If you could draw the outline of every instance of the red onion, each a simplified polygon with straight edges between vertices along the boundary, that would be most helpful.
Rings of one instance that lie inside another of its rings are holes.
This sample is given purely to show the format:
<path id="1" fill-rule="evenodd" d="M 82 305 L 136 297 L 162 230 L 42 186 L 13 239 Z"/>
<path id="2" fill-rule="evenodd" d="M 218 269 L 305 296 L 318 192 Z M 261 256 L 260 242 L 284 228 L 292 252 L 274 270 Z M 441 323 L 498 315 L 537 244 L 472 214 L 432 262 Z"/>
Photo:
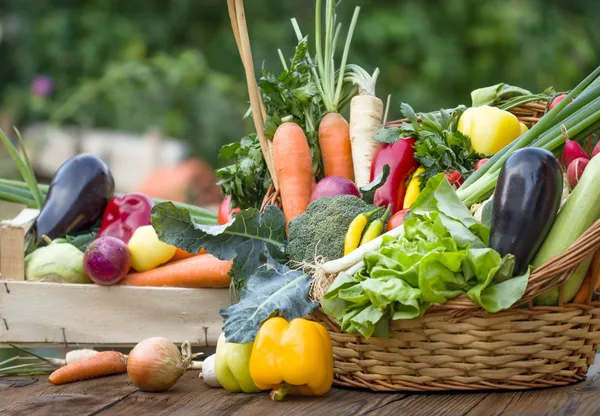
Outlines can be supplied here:
<path id="1" fill-rule="evenodd" d="M 358 187 L 350 180 L 346 178 L 338 176 L 328 176 L 319 181 L 312 193 L 311 200 L 312 201 L 324 196 L 331 197 L 342 195 L 352 195 L 360 197 L 360 193 Z"/>
<path id="2" fill-rule="evenodd" d="M 86 250 L 83 261 L 84 269 L 89 278 L 96 283 L 102 285 L 112 285 L 118 282 L 129 272 L 131 265 L 131 255 L 127 246 L 123 241 L 114 237 L 100 237 L 91 243 Z"/>

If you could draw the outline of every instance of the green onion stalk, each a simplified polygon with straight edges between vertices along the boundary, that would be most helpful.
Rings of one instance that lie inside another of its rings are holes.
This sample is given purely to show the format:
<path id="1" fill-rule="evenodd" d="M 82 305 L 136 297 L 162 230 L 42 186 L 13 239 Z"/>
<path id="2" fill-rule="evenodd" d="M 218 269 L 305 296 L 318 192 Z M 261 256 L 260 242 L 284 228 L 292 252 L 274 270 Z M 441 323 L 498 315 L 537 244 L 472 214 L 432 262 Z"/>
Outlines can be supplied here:
<path id="1" fill-rule="evenodd" d="M 457 193 L 465 205 L 470 206 L 485 199 L 496 185 L 500 170 L 506 160 L 514 151 L 528 146 L 544 148 L 553 152 L 565 143 L 565 139 L 561 130 L 565 128 L 571 138 L 575 138 L 590 134 L 600 121 L 600 82 L 598 78 L 600 74 L 600 67 L 598 67 L 553 108 L 544 115 L 535 125 L 516 140 L 496 154 L 479 169 L 470 176 L 458 190 Z M 571 103 L 571 99 L 577 99 Z"/>

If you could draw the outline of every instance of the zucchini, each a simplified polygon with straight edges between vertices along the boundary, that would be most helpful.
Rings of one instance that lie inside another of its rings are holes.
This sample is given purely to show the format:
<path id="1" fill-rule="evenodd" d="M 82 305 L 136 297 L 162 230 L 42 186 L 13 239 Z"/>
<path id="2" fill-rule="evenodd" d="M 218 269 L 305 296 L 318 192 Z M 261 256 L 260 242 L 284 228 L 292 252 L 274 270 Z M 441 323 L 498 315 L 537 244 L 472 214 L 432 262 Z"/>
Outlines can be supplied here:
<path id="1" fill-rule="evenodd" d="M 600 218 L 600 193 L 598 183 L 600 176 L 600 157 L 594 157 L 587 166 L 580 180 L 559 212 L 555 221 L 549 233 L 534 259 L 532 265 L 537 268 L 555 256 L 565 252 L 574 241 L 578 238 L 596 221 Z M 591 262 L 591 256 L 586 258 L 569 278 L 564 286 L 564 303 L 570 302 L 576 294 L 584 279 Z M 559 290 L 557 287 L 533 300 L 536 305 L 553 306 L 558 304 Z"/>

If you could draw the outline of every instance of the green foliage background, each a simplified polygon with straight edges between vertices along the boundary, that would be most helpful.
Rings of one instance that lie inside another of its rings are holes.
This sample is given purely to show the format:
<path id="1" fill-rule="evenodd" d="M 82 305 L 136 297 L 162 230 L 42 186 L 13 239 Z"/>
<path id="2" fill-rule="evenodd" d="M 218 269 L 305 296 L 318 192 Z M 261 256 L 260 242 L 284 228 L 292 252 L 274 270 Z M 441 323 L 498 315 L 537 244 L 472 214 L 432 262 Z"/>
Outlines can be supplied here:
<path id="1" fill-rule="evenodd" d="M 3 0 L 0 4 L 0 112 L 8 113 L 19 126 L 41 120 L 142 132 L 153 125 L 162 127 L 166 134 L 191 141 L 195 153 L 215 164 L 218 149 L 222 144 L 236 140 L 253 128 L 241 119 L 248 106 L 244 75 L 231 31 L 225 0 L 78 0 Z M 472 89 L 505 81 L 537 92 L 551 85 L 558 90 L 569 89 L 600 63 L 599 0 L 562 0 L 404 0 L 344 0 L 337 10 L 346 30 L 355 4 L 362 8 L 349 59 L 371 71 L 378 65 L 382 72 L 378 88 L 380 98 L 392 94 L 392 117 L 399 117 L 399 101 L 407 101 L 419 112 L 470 102 L 469 94 Z M 280 47 L 286 56 L 292 55 L 295 39 L 289 19 L 296 16 L 304 33 L 313 34 L 314 3 L 309 0 L 246 0 L 246 11 L 257 71 L 263 63 L 272 71 L 280 71 L 276 50 Z M 48 99 L 31 95 L 31 80 L 38 74 L 48 74 L 54 81 L 54 92 Z"/>

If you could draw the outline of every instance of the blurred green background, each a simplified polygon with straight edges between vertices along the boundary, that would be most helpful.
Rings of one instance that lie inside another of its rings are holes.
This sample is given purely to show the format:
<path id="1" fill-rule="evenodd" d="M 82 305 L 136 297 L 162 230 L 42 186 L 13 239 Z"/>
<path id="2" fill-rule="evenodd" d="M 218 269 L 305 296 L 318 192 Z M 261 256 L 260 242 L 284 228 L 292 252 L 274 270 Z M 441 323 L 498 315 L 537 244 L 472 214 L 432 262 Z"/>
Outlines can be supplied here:
<path id="1" fill-rule="evenodd" d="M 222 144 L 237 140 L 253 127 L 241 118 L 247 108 L 247 93 L 241 64 L 231 31 L 225 0 L 78 0 L 3 0 L 0 4 L 0 116 L 19 126 L 41 121 L 142 132 L 150 126 L 160 126 L 165 134 L 190 141 L 194 153 L 216 166 L 218 149 Z M 521 86 L 536 92 L 553 85 L 557 91 L 571 88 L 600 63 L 600 1 L 522 0 L 454 0 L 450 1 L 344 0 L 338 9 L 345 33 L 354 5 L 362 7 L 349 59 L 371 71 L 378 65 L 382 72 L 377 92 L 382 99 L 392 93 L 392 117 L 398 118 L 399 103 L 405 100 L 421 112 L 470 102 L 469 92 L 476 88 L 502 82 Z M 272 71 L 280 71 L 277 48 L 281 48 L 286 57 L 292 54 L 295 39 L 289 19 L 296 16 L 304 33 L 313 34 L 314 2 L 307 0 L 246 0 L 246 11 L 255 62 L 258 70 L 263 63 Z"/>

